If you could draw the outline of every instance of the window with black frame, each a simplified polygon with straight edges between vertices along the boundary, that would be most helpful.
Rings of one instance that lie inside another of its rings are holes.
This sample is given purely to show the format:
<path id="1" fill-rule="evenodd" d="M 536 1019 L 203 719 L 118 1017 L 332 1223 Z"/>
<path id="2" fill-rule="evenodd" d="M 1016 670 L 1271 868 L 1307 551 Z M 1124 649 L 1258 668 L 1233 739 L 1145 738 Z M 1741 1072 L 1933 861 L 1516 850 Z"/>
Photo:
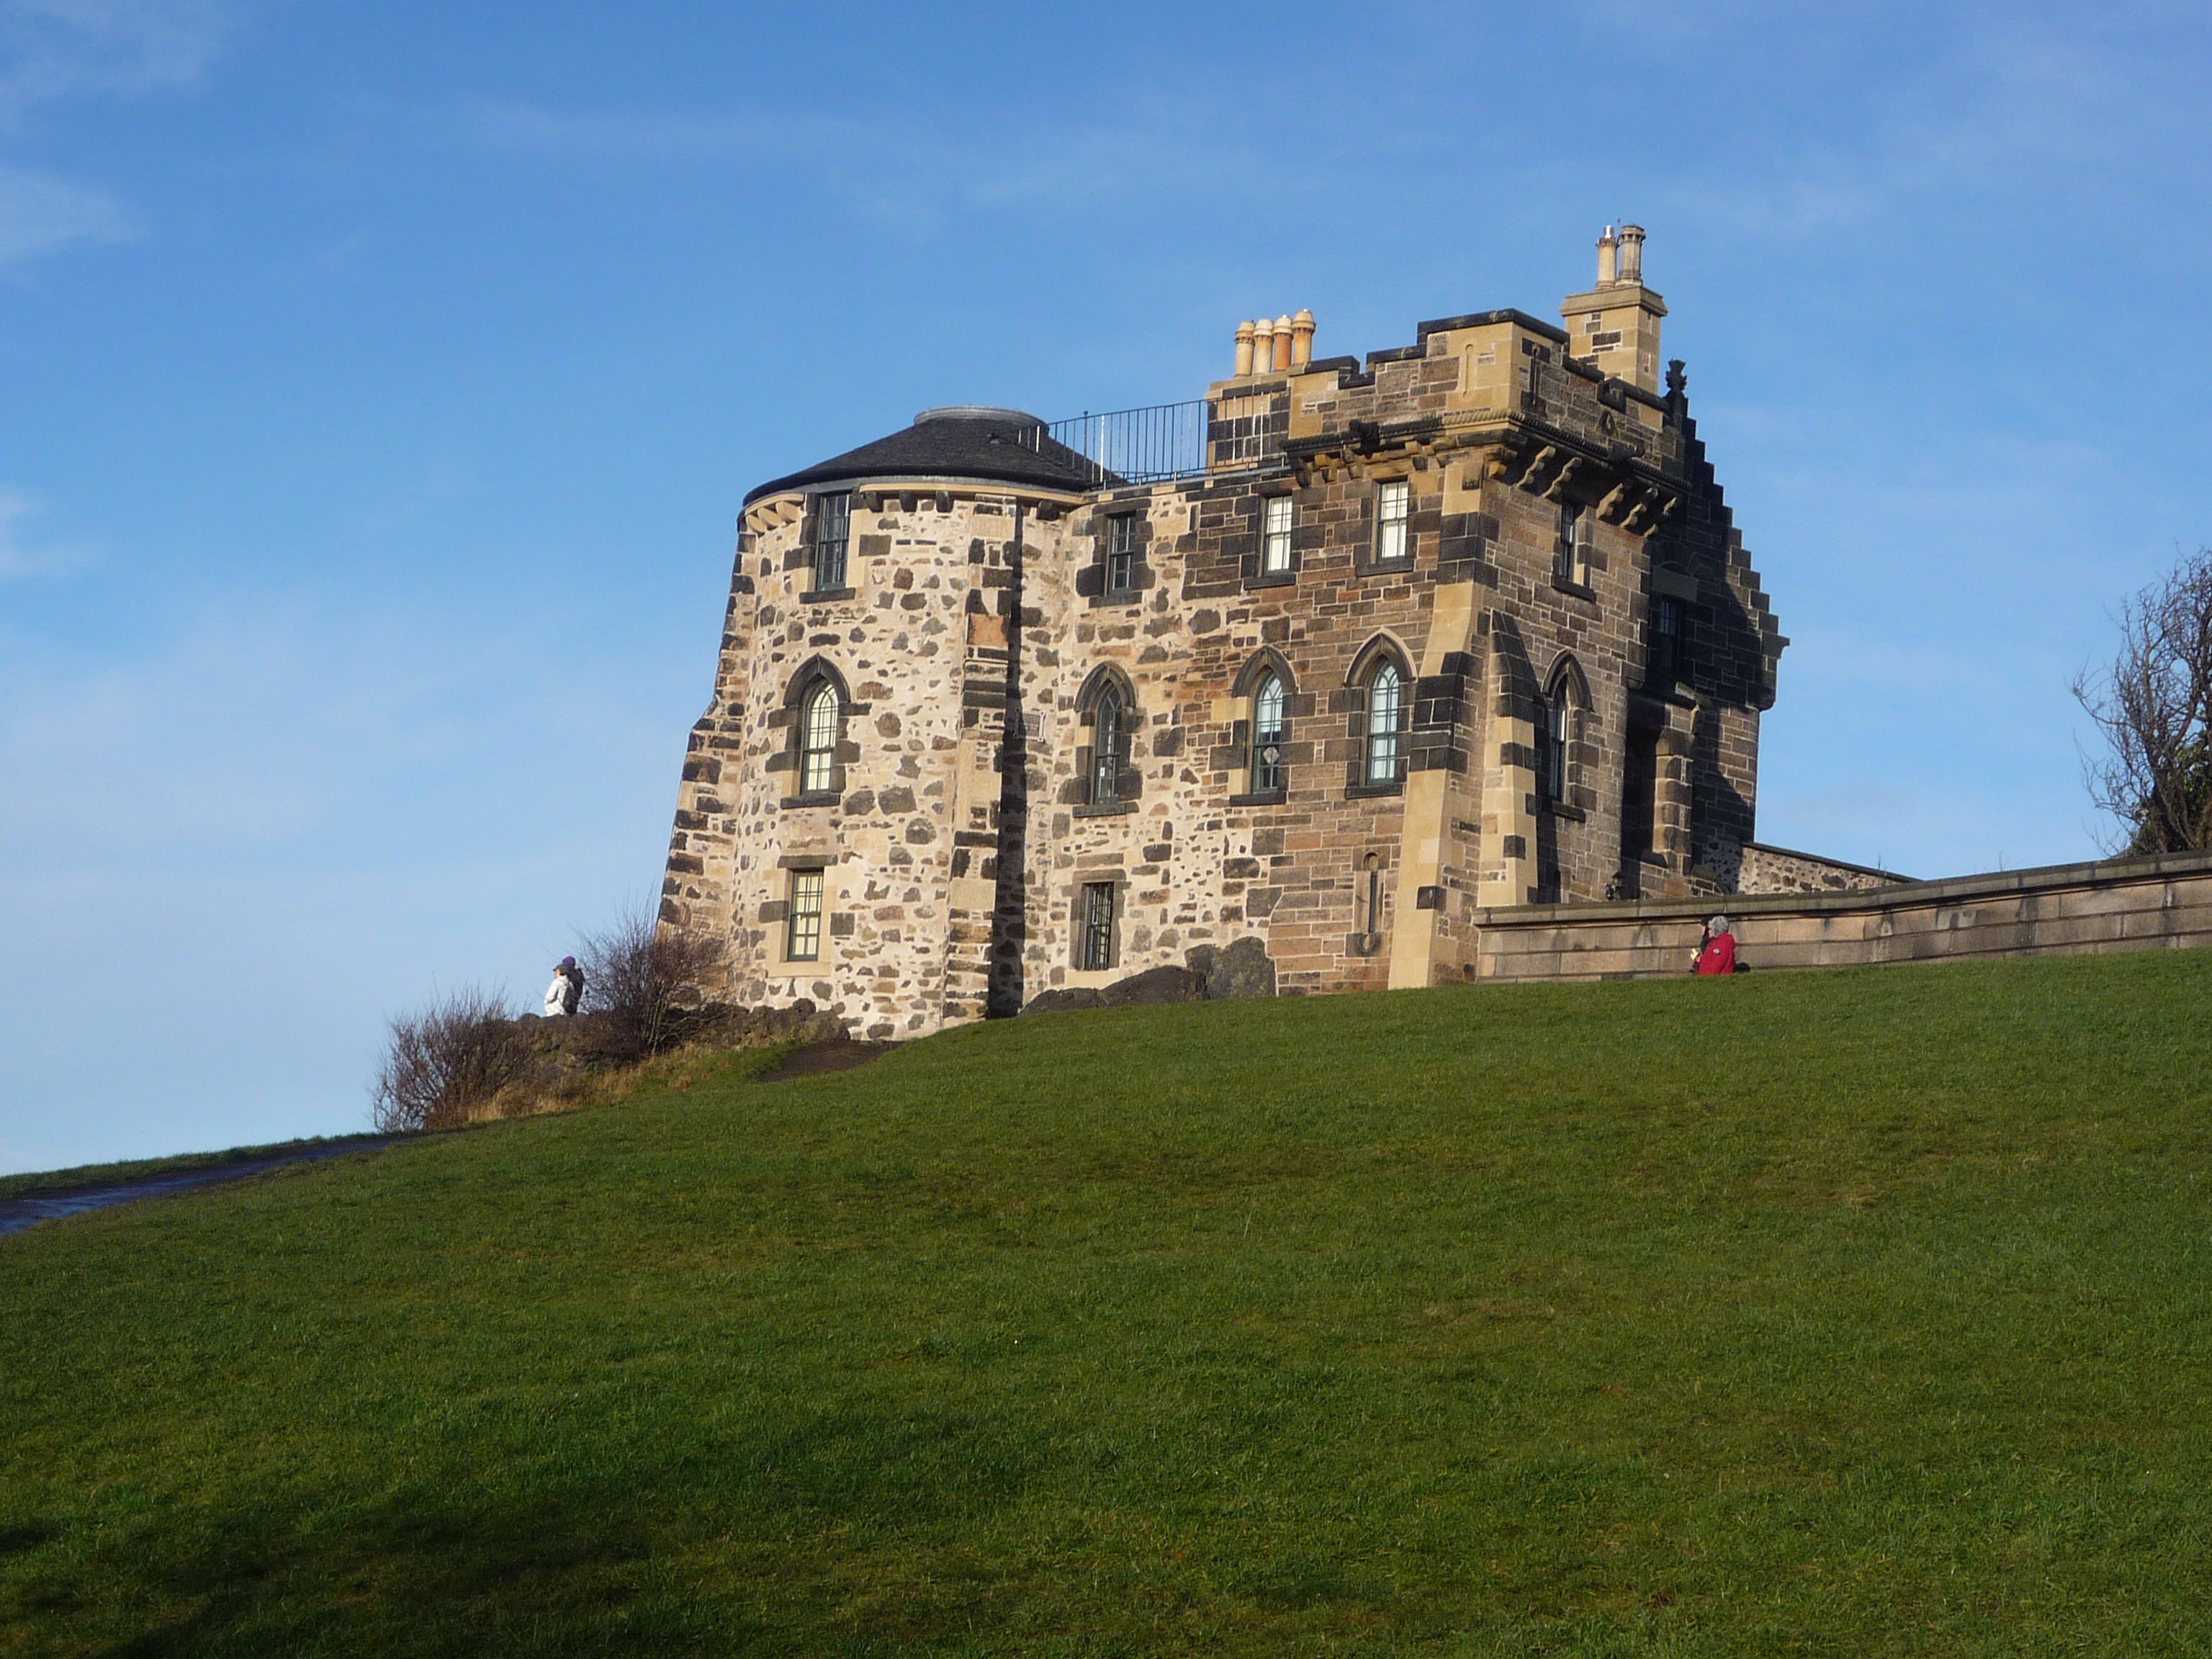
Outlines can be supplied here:
<path id="1" fill-rule="evenodd" d="M 1091 805 L 1105 805 L 1118 799 L 1121 754 L 1125 721 L 1121 698 L 1118 689 L 1109 684 L 1099 693 L 1094 706 L 1094 731 L 1088 794 Z"/>
<path id="2" fill-rule="evenodd" d="M 1262 676 L 1253 695 L 1250 789 L 1255 794 L 1280 794 L 1287 783 L 1285 750 L 1286 730 L 1284 688 L 1279 677 L 1270 671 Z"/>
<path id="3" fill-rule="evenodd" d="M 850 493 L 823 494 L 816 497 L 812 550 L 814 590 L 819 592 L 842 590 L 847 584 L 851 499 Z"/>
<path id="4" fill-rule="evenodd" d="M 1104 570 L 1104 591 L 1110 594 L 1125 594 L 1133 591 L 1135 549 L 1134 532 L 1136 520 L 1133 514 L 1114 516 L 1107 520 L 1107 545 Z"/>
<path id="5" fill-rule="evenodd" d="M 1373 670 L 1368 689 L 1363 781 L 1369 785 L 1382 785 L 1397 781 L 1401 739 L 1402 682 L 1396 663 L 1386 658 Z"/>
<path id="6" fill-rule="evenodd" d="M 1648 647 L 1648 678 L 1654 686 L 1671 689 L 1684 676 L 1684 621 L 1680 602 L 1669 595 L 1655 596 L 1650 613 Z"/>
<path id="7" fill-rule="evenodd" d="M 1115 930 L 1116 889 L 1112 882 L 1086 883 L 1082 889 L 1081 965 L 1085 971 L 1106 970 L 1115 966 Z"/>
<path id="8" fill-rule="evenodd" d="M 787 931 L 786 959 L 797 962 L 819 959 L 823 893 L 823 872 L 819 869 L 792 871 Z"/>

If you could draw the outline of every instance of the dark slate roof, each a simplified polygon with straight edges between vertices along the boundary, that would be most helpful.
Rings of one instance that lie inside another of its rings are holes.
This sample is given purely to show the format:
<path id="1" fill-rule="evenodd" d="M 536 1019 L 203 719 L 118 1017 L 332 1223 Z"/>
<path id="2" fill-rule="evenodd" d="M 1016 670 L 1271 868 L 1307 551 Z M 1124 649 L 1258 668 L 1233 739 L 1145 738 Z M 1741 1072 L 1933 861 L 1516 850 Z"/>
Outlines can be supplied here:
<path id="1" fill-rule="evenodd" d="M 1119 480 L 1100 474 L 1083 456 L 1045 434 L 1042 421 L 1017 410 L 963 405 L 922 411 L 911 426 L 801 471 L 759 485 L 744 496 L 747 504 L 763 495 L 836 483 L 969 480 L 1080 491 Z"/>

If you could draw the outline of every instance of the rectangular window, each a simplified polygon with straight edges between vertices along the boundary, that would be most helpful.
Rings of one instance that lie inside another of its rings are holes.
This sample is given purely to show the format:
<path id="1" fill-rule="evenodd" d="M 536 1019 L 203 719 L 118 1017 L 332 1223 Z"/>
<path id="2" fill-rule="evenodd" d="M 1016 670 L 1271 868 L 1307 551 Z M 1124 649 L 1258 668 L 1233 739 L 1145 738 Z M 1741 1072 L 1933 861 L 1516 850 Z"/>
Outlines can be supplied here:
<path id="1" fill-rule="evenodd" d="M 1559 511 L 1555 561 L 1555 577 L 1559 581 L 1577 586 L 1588 586 L 1590 569 L 1594 515 L 1588 508 L 1563 505 Z"/>
<path id="2" fill-rule="evenodd" d="M 1284 495 L 1266 498 L 1263 503 L 1261 573 L 1272 574 L 1288 573 L 1291 568 L 1291 541 L 1294 509 L 1293 497 Z"/>
<path id="3" fill-rule="evenodd" d="M 1656 596 L 1650 612 L 1648 653 L 1648 670 L 1650 683 L 1661 687 L 1671 687 L 1680 679 L 1683 667 L 1681 608 L 1679 601 L 1668 595 Z"/>
<path id="4" fill-rule="evenodd" d="M 824 494 L 816 497 L 813 551 L 814 588 L 818 592 L 841 589 L 846 586 L 849 538 L 851 495 L 848 493 Z"/>
<path id="5" fill-rule="evenodd" d="M 1382 483 L 1378 490 L 1376 534 L 1375 560 L 1379 563 L 1407 561 L 1410 556 L 1408 523 L 1410 510 L 1410 484 L 1403 480 Z"/>
<path id="6" fill-rule="evenodd" d="M 1109 518 L 1104 586 L 1105 592 L 1113 594 L 1128 593 L 1133 587 L 1134 538 L 1135 516 L 1122 515 Z"/>
<path id="7" fill-rule="evenodd" d="M 1082 967 L 1086 970 L 1104 970 L 1114 966 L 1115 887 L 1112 882 L 1085 884 L 1082 891 Z"/>
<path id="8" fill-rule="evenodd" d="M 786 959 L 795 962 L 812 962 L 819 959 L 823 894 L 823 871 L 817 869 L 792 872 L 787 935 Z"/>

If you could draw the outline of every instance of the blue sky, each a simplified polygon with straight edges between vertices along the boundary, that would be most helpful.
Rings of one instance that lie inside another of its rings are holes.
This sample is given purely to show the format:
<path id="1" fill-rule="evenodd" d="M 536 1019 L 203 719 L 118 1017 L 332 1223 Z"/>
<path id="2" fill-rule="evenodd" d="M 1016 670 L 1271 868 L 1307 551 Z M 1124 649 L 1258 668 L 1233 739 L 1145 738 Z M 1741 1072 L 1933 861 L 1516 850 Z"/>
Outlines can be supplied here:
<path id="1" fill-rule="evenodd" d="M 708 696 L 738 499 L 750 484 L 882 434 L 937 402 L 1009 403 L 1048 416 L 1190 398 L 1226 370 L 1237 319 L 1311 307 L 1323 356 L 1409 343 L 1417 320 L 1506 305 L 1547 315 L 1589 278 L 1601 225 L 1638 220 L 1699 422 L 1791 645 L 1765 736 L 1760 836 L 1927 876 L 2090 855 L 2103 832 L 2081 790 L 2069 675 L 2110 646 L 2110 606 L 2211 533 L 2203 310 L 2212 21 L 2200 7 L 1723 4 L 917 6 L 0 0 L 0 1170 L 360 1127 L 386 1016 L 465 981 L 534 997 L 550 959 L 656 887 L 685 731 Z"/>

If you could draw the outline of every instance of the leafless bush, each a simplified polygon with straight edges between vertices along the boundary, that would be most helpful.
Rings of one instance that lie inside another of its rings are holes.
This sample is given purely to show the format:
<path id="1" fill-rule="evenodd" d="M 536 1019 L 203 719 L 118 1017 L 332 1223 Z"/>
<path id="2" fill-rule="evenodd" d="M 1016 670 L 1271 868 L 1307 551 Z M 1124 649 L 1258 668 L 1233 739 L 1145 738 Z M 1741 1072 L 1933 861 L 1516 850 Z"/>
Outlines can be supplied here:
<path id="1" fill-rule="evenodd" d="M 2078 673 L 2070 687 L 2106 739 L 2104 753 L 2083 763 L 2094 804 L 2119 818 L 2127 852 L 2153 854 L 2212 848 L 2212 550 L 2200 548 L 2168 574 L 2126 601 L 2119 614 L 2121 647 L 2109 669 Z"/>
<path id="2" fill-rule="evenodd" d="M 447 1127 L 468 1121 L 471 1112 L 529 1073 L 536 1061 L 532 1046 L 501 1000 L 480 988 L 465 987 L 420 1012 L 392 1018 L 388 1051 L 372 1088 L 372 1111 L 377 1130 L 391 1133 Z"/>
<path id="3" fill-rule="evenodd" d="M 580 936 L 579 957 L 586 977 L 585 1011 L 600 1016 L 604 1032 L 599 1047 L 604 1058 L 623 1064 L 635 1063 L 665 1051 L 684 1041 L 708 990 L 717 981 L 724 952 L 718 940 L 662 927 L 649 907 L 629 911 L 604 932 Z"/>

